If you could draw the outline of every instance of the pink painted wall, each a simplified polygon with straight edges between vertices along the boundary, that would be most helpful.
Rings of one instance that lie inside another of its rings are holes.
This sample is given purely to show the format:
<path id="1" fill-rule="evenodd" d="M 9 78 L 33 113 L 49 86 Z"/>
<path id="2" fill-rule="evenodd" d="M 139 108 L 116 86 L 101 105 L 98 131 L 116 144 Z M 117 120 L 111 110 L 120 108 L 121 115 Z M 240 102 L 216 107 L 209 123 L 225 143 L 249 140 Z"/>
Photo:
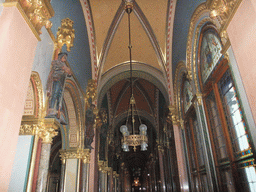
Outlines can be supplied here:
<path id="1" fill-rule="evenodd" d="M 256 0 L 243 0 L 238 9 L 234 17 L 229 25 L 227 30 L 231 43 L 232 48 L 234 52 L 243 82 L 249 102 L 254 119 L 256 123 Z"/>
<path id="2" fill-rule="evenodd" d="M 0 158 L 0 191 L 2 192 L 7 191 L 11 173 L 19 131 L 24 106 L 25 98 L 29 81 L 33 61 L 37 44 L 37 40 L 25 21 L 16 7 L 4 7 L 0 17 Z"/>

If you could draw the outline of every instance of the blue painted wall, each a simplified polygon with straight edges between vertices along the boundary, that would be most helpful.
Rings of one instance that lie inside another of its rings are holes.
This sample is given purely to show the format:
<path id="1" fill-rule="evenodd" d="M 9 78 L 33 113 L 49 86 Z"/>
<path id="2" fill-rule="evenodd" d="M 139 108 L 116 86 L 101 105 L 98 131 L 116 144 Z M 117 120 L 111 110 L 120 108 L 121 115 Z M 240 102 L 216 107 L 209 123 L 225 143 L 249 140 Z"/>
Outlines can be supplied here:
<path id="1" fill-rule="evenodd" d="M 172 58 L 173 68 L 173 75 L 174 77 L 175 70 L 178 62 L 184 60 L 182 61 L 186 61 L 186 53 L 187 39 L 188 33 L 191 17 L 192 16 L 194 11 L 201 3 L 205 2 L 205 0 L 177 0 L 174 22 L 173 37 Z"/>
<path id="2" fill-rule="evenodd" d="M 53 34 L 56 36 L 58 28 L 61 24 L 61 20 L 67 18 L 71 19 L 74 23 L 73 27 L 75 30 L 75 36 L 74 45 L 68 53 L 68 61 L 83 91 L 84 91 L 85 93 L 88 79 L 91 79 L 91 66 L 90 51 L 89 47 L 87 31 L 84 16 L 82 9 L 81 4 L 79 0 L 52 0 L 51 4 L 55 12 L 55 16 L 51 20 L 53 24 L 52 29 Z M 66 45 L 61 50 L 66 52 Z"/>
<path id="3" fill-rule="evenodd" d="M 32 150 L 33 144 L 33 136 L 29 135 L 23 135 L 18 137 L 18 140 L 16 150 L 15 157 L 12 169 L 11 177 L 9 185 L 8 192 L 19 192 L 26 191 L 26 188 L 28 176 L 30 162 L 30 158 Z"/>

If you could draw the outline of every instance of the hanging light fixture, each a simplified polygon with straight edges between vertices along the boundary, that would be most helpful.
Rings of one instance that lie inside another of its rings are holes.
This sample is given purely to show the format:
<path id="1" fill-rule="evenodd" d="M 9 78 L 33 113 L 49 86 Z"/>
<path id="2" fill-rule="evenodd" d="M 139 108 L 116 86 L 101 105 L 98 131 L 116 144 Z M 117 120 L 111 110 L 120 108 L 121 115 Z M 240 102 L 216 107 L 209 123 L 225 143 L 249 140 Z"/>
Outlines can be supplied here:
<path id="1" fill-rule="evenodd" d="M 128 49 L 129 47 L 130 65 L 130 79 L 131 95 L 130 99 L 129 108 L 126 121 L 126 124 L 121 126 L 120 130 L 123 135 L 122 144 L 123 151 L 129 152 L 129 146 L 133 146 L 134 151 L 136 151 L 136 146 L 141 146 L 141 151 L 146 151 L 147 149 L 148 144 L 147 131 L 147 126 L 144 124 L 142 124 L 141 120 L 138 114 L 138 112 L 136 106 L 136 102 L 133 94 L 133 90 L 132 69 L 132 56 L 131 51 L 132 47 L 131 42 L 130 18 L 130 15 L 133 9 L 133 5 L 132 0 L 127 0 L 125 5 L 125 9 L 128 15 L 128 19 L 129 39 L 129 44 Z M 140 130 L 140 134 L 139 135 L 135 134 L 135 120 L 134 116 L 137 115 L 140 123 L 139 130 Z M 128 125 L 128 120 L 130 116 L 131 118 L 132 130 L 132 134 L 129 133 L 127 125 Z"/>

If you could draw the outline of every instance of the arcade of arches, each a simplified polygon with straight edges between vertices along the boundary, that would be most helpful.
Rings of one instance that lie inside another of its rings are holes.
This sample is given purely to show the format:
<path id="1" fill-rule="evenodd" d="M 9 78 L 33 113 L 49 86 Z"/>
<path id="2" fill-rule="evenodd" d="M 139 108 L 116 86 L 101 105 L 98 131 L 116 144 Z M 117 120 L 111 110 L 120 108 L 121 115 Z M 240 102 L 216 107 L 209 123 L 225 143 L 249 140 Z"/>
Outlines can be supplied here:
<path id="1" fill-rule="evenodd" d="M 72 192 L 76 191 L 91 192 L 133 192 L 137 191 L 156 192 L 196 191 L 209 192 L 256 191 L 255 149 L 256 139 L 256 91 L 255 87 L 256 33 L 256 2 L 251 0 L 113 0 L 0 0 L 0 157 L 0 191 Z M 125 147 L 124 138 L 125 134 L 141 134 L 139 128 L 140 124 L 146 124 L 147 144 Z M 126 124 L 129 132 L 121 133 L 120 127 Z M 136 111 L 131 109 L 129 105 L 135 101 Z M 134 120 L 130 119 L 129 114 L 133 114 Z"/>

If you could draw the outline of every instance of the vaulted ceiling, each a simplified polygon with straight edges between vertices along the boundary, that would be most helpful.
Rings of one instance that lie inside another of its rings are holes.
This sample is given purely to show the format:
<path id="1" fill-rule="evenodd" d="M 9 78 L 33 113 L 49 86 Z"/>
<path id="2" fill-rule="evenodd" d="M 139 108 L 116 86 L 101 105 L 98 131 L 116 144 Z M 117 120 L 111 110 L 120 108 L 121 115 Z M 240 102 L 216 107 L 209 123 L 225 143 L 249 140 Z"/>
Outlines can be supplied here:
<path id="1" fill-rule="evenodd" d="M 100 75 L 117 65 L 129 61 L 128 40 L 128 15 L 124 9 L 124 1 L 118 0 L 110 0 L 106 1 L 98 0 L 90 1 L 95 31 L 98 60 L 100 71 L 99 70 Z M 164 62 L 166 31 L 167 9 L 168 1 L 158 0 L 149 2 L 146 0 L 141 0 L 134 2 L 134 8 L 131 16 L 132 60 L 150 65 L 158 69 L 164 69 Z M 155 10 L 162 10 L 157 12 L 157 15 Z"/>

